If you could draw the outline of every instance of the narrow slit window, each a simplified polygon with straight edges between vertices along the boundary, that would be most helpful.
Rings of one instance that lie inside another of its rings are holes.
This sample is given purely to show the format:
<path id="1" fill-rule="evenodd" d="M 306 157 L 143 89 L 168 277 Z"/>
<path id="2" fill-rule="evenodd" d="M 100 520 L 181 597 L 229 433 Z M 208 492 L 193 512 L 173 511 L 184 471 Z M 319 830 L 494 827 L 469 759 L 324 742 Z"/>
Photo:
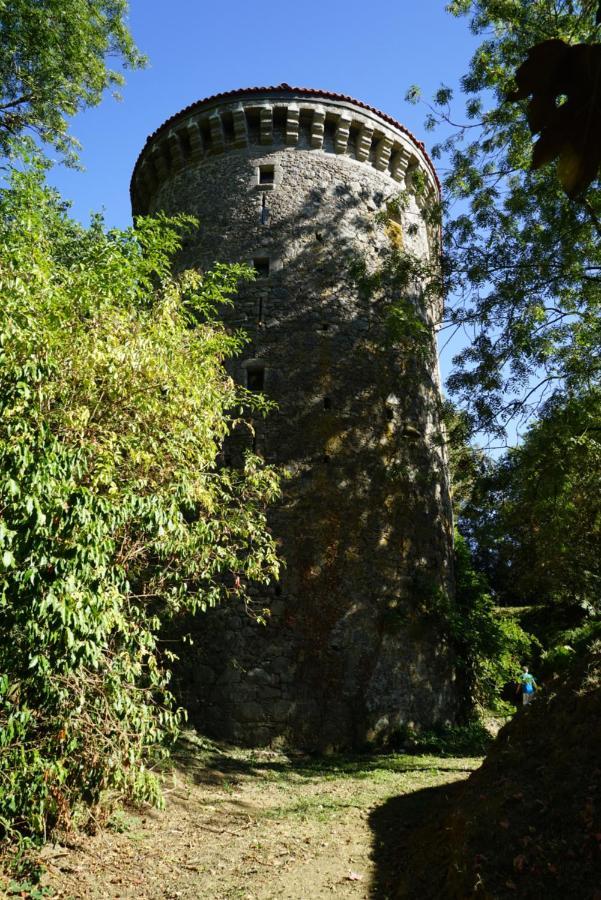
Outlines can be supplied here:
<path id="1" fill-rule="evenodd" d="M 273 165 L 260 165 L 259 168 L 259 184 L 264 185 L 274 185 L 274 180 L 275 174 Z"/>
<path id="2" fill-rule="evenodd" d="M 265 294 L 260 294 L 258 299 L 257 310 L 257 315 L 258 323 L 262 325 L 265 311 L 265 306 L 267 295 Z"/>
<path id="3" fill-rule="evenodd" d="M 270 273 L 270 261 L 268 257 L 259 257 L 253 259 L 253 265 L 255 270 L 257 274 L 257 278 L 267 278 Z"/>
<path id="4" fill-rule="evenodd" d="M 261 218 L 261 224 L 268 224 L 270 212 L 266 202 L 266 196 L 264 192 L 262 195 Z"/>
<path id="5" fill-rule="evenodd" d="M 330 410 L 331 408 L 331 398 L 327 396 L 323 398 L 323 406 L 324 410 Z"/>
<path id="6" fill-rule="evenodd" d="M 246 370 L 247 390 L 255 392 L 260 392 L 264 390 L 264 367 L 255 366 Z"/>

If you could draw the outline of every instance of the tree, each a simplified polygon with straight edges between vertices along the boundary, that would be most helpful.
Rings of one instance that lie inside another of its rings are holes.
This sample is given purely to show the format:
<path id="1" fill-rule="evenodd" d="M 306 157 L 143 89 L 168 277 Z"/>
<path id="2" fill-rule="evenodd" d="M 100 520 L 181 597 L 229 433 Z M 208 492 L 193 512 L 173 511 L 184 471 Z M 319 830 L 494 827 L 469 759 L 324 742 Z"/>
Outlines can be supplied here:
<path id="1" fill-rule="evenodd" d="M 584 392 L 599 379 L 600 349 L 601 250 L 598 232 L 601 194 L 596 184 L 573 203 L 545 167 L 530 171 L 532 140 L 522 106 L 505 100 L 515 87 L 514 74 L 532 46 L 545 39 L 588 40 L 595 31 L 596 4 L 566 0 L 501 0 L 457 0 L 448 7 L 454 15 L 471 14 L 470 29 L 484 37 L 461 84 L 466 98 L 466 124 L 456 126 L 451 117 L 452 90 L 440 88 L 427 125 L 449 127 L 449 134 L 433 150 L 435 157 L 448 153 L 451 167 L 445 178 L 445 264 L 448 294 L 446 329 L 464 332 L 470 343 L 457 355 L 449 386 L 457 402 L 469 413 L 474 427 L 501 436 L 510 421 L 517 425 L 526 421 L 554 394 Z"/>
<path id="2" fill-rule="evenodd" d="M 0 151 L 5 155 L 28 134 L 34 135 L 57 149 L 71 161 L 75 159 L 76 142 L 69 136 L 67 119 L 82 109 L 99 103 L 106 89 L 123 84 L 122 72 L 107 67 L 107 57 L 113 56 L 124 66 L 138 67 L 144 64 L 144 58 L 136 48 L 126 25 L 128 0 L 0 0 L 0 81 L 2 92 L 0 99 Z"/>
<path id="3" fill-rule="evenodd" d="M 462 526 L 465 512 L 472 507 L 484 484 L 491 469 L 492 461 L 482 449 L 473 446 L 470 422 L 467 415 L 447 401 L 443 406 L 444 433 L 441 437 L 447 456 L 450 475 L 451 493 L 454 519 L 460 526 L 460 530 L 463 534 Z"/>
<path id="4" fill-rule="evenodd" d="M 192 219 L 138 219 L 135 229 L 106 231 L 99 217 L 84 229 L 68 217 L 66 204 L 46 186 L 37 143 L 46 141 L 73 162 L 77 145 L 68 133 L 68 116 L 99 102 L 105 89 L 122 83 L 122 74 L 107 67 L 107 58 L 115 54 L 126 67 L 143 64 L 125 24 L 127 0 L 0 0 L 0 153 L 10 158 L 0 199 L 0 679 L 0 835 L 24 833 L 40 837 L 103 804 L 107 793 L 160 803 L 159 784 L 147 765 L 173 741 L 183 717 L 169 691 L 171 652 L 160 645 L 161 628 L 167 619 L 209 607 L 235 594 L 259 620 L 264 611 L 252 609 L 247 585 L 276 578 L 279 564 L 266 521 L 266 508 L 279 492 L 277 473 L 250 453 L 236 470 L 218 464 L 222 442 L 248 409 L 259 415 L 269 407 L 261 397 L 236 388 L 223 363 L 242 348 L 244 336 L 227 333 L 217 317 L 219 304 L 230 301 L 240 279 L 253 276 L 246 266 L 216 266 L 212 272 L 171 275 L 171 262 Z"/>
<path id="5" fill-rule="evenodd" d="M 564 400 L 557 398 L 547 404 L 540 419 L 531 426 L 521 446 L 510 451 L 483 479 L 480 492 L 472 495 L 472 502 L 464 511 L 462 525 L 476 551 L 479 568 L 487 573 L 500 601 L 507 603 L 545 603 L 579 607 L 587 614 L 599 614 L 599 586 L 601 582 L 601 504 L 599 498 L 599 484 L 601 480 L 601 392 L 596 388 L 581 396 Z"/>
<path id="6" fill-rule="evenodd" d="M 175 735 L 181 716 L 173 707 L 165 652 L 160 652 L 157 637 L 162 619 L 208 607 L 235 593 L 244 598 L 249 581 L 266 582 L 278 573 L 274 544 L 266 528 L 265 507 L 279 492 L 276 473 L 251 455 L 241 470 L 219 467 L 217 455 L 241 405 L 264 406 L 260 398 L 238 391 L 222 363 L 240 348 L 243 336 L 227 334 L 217 318 L 217 307 L 231 296 L 239 279 L 250 274 L 243 266 L 220 266 L 204 276 L 191 272 L 171 278 L 170 260 L 191 220 L 139 220 L 136 229 L 105 232 L 99 219 L 87 230 L 69 219 L 59 198 L 43 184 L 43 173 L 29 168 L 12 174 L 11 188 L 0 193 L 0 572 L 0 828 L 44 835 L 56 824 L 66 825 L 79 805 L 99 803 L 107 790 L 158 802 L 158 787 L 146 764 Z"/>

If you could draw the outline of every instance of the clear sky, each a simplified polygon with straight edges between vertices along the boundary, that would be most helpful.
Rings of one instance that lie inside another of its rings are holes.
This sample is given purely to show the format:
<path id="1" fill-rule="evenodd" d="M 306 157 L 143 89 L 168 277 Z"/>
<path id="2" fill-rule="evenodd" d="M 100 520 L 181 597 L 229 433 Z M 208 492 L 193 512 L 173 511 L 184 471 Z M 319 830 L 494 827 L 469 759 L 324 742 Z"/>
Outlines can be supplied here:
<path id="1" fill-rule="evenodd" d="M 134 163 L 147 138 L 165 119 L 198 99 L 235 88 L 281 84 L 321 88 L 350 95 L 395 117 L 429 146 L 434 138 L 423 130 L 424 107 L 408 105 L 403 98 L 409 85 L 419 84 L 427 98 L 443 83 L 456 86 L 477 43 L 464 19 L 456 19 L 445 12 L 445 0 L 305 0 L 296 4 L 279 0 L 211 0 L 130 0 L 130 27 L 138 46 L 150 59 L 145 70 L 126 73 L 127 82 L 119 102 L 108 96 L 99 106 L 76 117 L 71 130 L 83 145 L 81 160 L 86 170 L 82 172 L 56 167 L 49 178 L 72 203 L 75 216 L 86 223 L 91 212 L 103 210 L 108 226 L 130 225 L 129 183 Z M 447 374 L 453 347 L 446 350 L 441 359 L 443 374 Z"/>

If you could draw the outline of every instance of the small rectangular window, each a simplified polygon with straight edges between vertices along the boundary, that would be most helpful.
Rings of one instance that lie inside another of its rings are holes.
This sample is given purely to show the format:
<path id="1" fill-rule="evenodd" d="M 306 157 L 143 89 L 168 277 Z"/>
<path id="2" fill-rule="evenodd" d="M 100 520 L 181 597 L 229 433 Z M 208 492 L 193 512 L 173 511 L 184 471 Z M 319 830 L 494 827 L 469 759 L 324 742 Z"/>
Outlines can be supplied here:
<path id="1" fill-rule="evenodd" d="M 264 185 L 270 185 L 274 184 L 274 165 L 260 165 L 259 168 L 259 184 Z"/>
<path id="2" fill-rule="evenodd" d="M 259 392 L 264 390 L 264 368 L 259 366 L 246 369 L 247 381 L 247 389 L 250 391 Z"/>
<path id="3" fill-rule="evenodd" d="M 270 261 L 268 257 L 253 258 L 253 265 L 255 270 L 257 274 L 257 278 L 267 278 L 270 273 Z"/>

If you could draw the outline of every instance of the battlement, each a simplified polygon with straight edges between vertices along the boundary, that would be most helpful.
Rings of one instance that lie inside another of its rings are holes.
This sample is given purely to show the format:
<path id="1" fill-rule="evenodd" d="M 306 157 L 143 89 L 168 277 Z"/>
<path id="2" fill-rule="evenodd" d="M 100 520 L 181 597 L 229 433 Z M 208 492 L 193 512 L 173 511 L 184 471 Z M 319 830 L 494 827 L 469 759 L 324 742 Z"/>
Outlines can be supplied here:
<path id="1" fill-rule="evenodd" d="M 281 148 L 286 147 L 330 153 L 348 157 L 389 176 L 404 187 L 413 171 L 420 169 L 425 175 L 433 197 L 439 197 L 439 184 L 433 166 L 422 145 L 402 125 L 383 113 L 349 97 L 328 92 L 280 85 L 272 88 L 255 88 L 225 93 L 199 101 L 173 116 L 149 137 L 135 165 L 131 183 L 132 208 L 135 215 L 147 213 L 156 190 L 170 177 L 187 168 L 217 155 L 254 146 Z"/>

